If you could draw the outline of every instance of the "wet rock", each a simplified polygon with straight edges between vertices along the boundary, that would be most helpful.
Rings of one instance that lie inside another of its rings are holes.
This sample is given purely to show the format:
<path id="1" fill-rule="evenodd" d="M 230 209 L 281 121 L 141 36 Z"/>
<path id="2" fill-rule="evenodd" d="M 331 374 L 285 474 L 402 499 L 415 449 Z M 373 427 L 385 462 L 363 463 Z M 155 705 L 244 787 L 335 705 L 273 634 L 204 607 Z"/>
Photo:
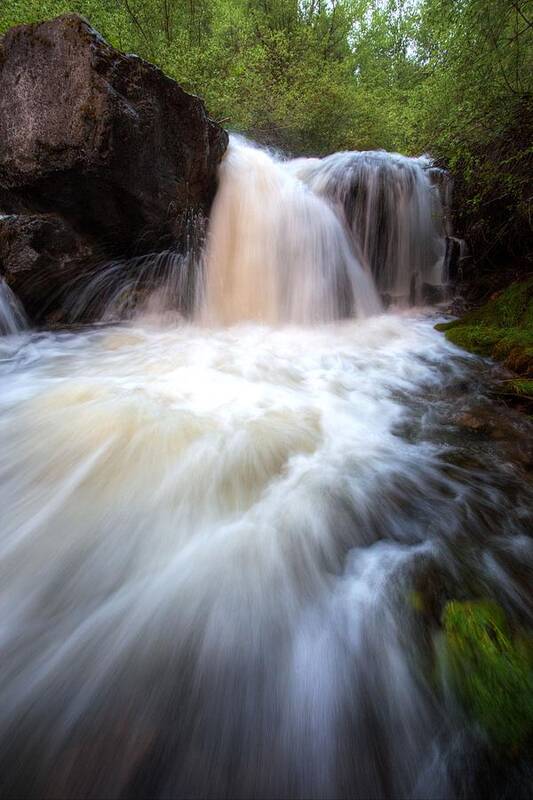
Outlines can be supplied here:
<path id="1" fill-rule="evenodd" d="M 99 246 L 96 241 L 80 234 L 62 218 L 53 214 L 34 215 L 9 215 L 0 217 L 0 273 L 18 298 L 22 298 L 25 310 L 33 320 L 38 322 L 47 317 L 49 312 L 59 306 L 62 298 L 74 280 L 84 273 L 90 274 L 92 265 L 98 260 Z"/>
<path id="2" fill-rule="evenodd" d="M 472 413 L 465 412 L 457 415 L 453 420 L 454 424 L 459 427 L 474 431 L 487 431 L 487 421 L 479 416 Z"/>
<path id="3" fill-rule="evenodd" d="M 451 300 L 446 310 L 447 313 L 454 316 L 460 316 L 466 313 L 468 309 L 468 305 L 464 297 L 460 295 L 455 295 Z"/>
<path id="4" fill-rule="evenodd" d="M 465 246 L 463 241 L 453 236 L 446 236 L 446 241 L 444 261 L 444 273 L 448 281 L 456 281 L 460 276 L 460 265 L 462 256 Z"/>
<path id="5" fill-rule="evenodd" d="M 34 281 L 25 278 L 20 288 L 23 304 L 33 309 L 36 289 L 51 279 L 48 295 L 55 296 L 58 280 L 78 261 L 143 254 L 173 244 L 185 235 L 188 219 L 207 214 L 216 189 L 216 169 L 227 145 L 227 134 L 207 116 L 203 101 L 189 94 L 157 68 L 135 56 L 121 54 L 105 42 L 80 15 L 69 14 L 44 23 L 16 27 L 7 32 L 0 44 L 0 208 L 7 213 L 28 214 L 27 221 L 9 224 L 8 245 L 4 241 L 0 255 L 8 283 L 15 276 L 34 274 Z M 52 234 L 49 250 L 40 242 L 46 230 Z M 55 271 L 48 256 L 58 259 Z"/>
<path id="6" fill-rule="evenodd" d="M 423 302 L 432 305 L 436 305 L 446 300 L 448 290 L 446 286 L 429 284 L 430 283 L 422 283 L 421 292 Z"/>
<path id="7" fill-rule="evenodd" d="M 432 185 L 437 187 L 443 209 L 443 222 L 444 232 L 446 236 L 453 236 L 453 211 L 452 207 L 453 189 L 453 178 L 448 170 L 435 164 L 431 164 L 427 169 L 428 176 Z"/>
<path id="8" fill-rule="evenodd" d="M 444 273 L 449 283 L 455 283 L 461 280 L 463 271 L 463 266 L 467 257 L 467 249 L 465 241 L 455 236 L 453 221 L 454 216 L 453 201 L 453 178 L 448 170 L 432 164 L 428 169 L 428 174 L 431 184 L 436 187 L 439 193 L 443 211 L 443 232 L 445 237 Z"/>

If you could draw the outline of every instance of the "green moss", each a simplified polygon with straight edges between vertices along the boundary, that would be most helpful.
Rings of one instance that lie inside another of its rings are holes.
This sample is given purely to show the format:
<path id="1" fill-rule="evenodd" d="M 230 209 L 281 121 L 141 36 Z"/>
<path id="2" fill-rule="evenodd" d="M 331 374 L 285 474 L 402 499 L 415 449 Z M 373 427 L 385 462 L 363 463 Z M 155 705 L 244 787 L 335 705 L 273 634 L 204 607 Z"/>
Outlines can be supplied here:
<path id="1" fill-rule="evenodd" d="M 481 307 L 466 314 L 461 319 L 440 325 L 438 329 L 445 330 L 464 325 L 480 325 L 488 327 L 505 329 L 522 325 L 529 328 L 533 328 L 533 278 L 523 282 L 516 282 Z"/>
<path id="2" fill-rule="evenodd" d="M 490 356 L 501 338 L 500 332 L 496 329 L 486 328 L 479 326 L 465 326 L 451 329 L 447 333 L 447 338 L 458 346 L 481 355 Z"/>
<path id="3" fill-rule="evenodd" d="M 502 394 L 510 394 L 533 399 L 533 380 L 527 379 L 519 379 L 506 381 L 500 385 L 499 390 Z"/>
<path id="4" fill-rule="evenodd" d="M 533 278 L 523 282 L 514 283 L 506 290 L 480 308 L 470 312 L 460 319 L 447 323 L 442 323 L 435 326 L 437 330 L 445 332 L 447 338 L 458 346 L 480 355 L 492 357 L 503 362 L 506 366 L 522 375 L 529 375 L 533 370 Z"/>
<path id="5" fill-rule="evenodd" d="M 504 612 L 496 603 L 488 601 L 459 602 L 451 600 L 444 609 L 443 620 L 447 656 L 449 660 L 453 682 L 464 708 L 485 730 L 494 744 L 516 751 L 525 746 L 533 734 L 533 672 L 531 654 L 531 641 L 511 635 Z"/>

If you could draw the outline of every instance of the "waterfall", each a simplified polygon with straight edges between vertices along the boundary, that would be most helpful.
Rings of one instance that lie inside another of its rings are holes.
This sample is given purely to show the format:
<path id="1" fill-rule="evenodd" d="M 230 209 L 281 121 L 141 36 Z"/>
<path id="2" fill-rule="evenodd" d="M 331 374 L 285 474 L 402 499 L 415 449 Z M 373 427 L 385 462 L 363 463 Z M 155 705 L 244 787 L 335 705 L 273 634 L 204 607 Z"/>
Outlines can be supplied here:
<path id="1" fill-rule="evenodd" d="M 23 307 L 5 281 L 0 277 L 0 335 L 10 334 L 14 334 L 19 332 L 27 327 L 28 323 Z"/>
<path id="2" fill-rule="evenodd" d="M 346 230 L 329 203 L 313 192 L 293 174 L 290 166 L 274 154 L 251 145 L 238 137 L 232 137 L 220 169 L 220 183 L 211 216 L 208 240 L 206 288 L 201 308 L 202 318 L 227 325 L 244 319 L 273 323 L 285 322 L 306 323 L 329 321 L 348 316 L 364 317 L 379 311 L 380 303 L 370 277 L 359 263 Z"/>
<path id="3" fill-rule="evenodd" d="M 349 316 L 363 317 L 379 312 L 378 292 L 396 305 L 413 305 L 424 301 L 424 286 L 439 287 L 445 282 L 445 220 L 439 191 L 431 177 L 431 161 L 425 157 L 414 158 L 383 152 L 340 152 L 322 159 L 308 158 L 288 160 L 233 135 L 219 171 L 220 183 L 211 216 L 208 239 L 206 284 L 198 303 L 201 319 L 226 324 L 246 319 L 267 322 L 321 322 Z"/>
<path id="4" fill-rule="evenodd" d="M 337 153 L 322 159 L 312 158 L 288 159 L 233 134 L 219 168 L 219 184 L 206 230 L 206 219 L 191 215 L 185 225 L 186 247 L 94 265 L 73 283 L 63 302 L 63 314 L 72 321 L 131 319 L 135 315 L 181 313 L 206 326 L 231 325 L 245 320 L 273 324 L 317 324 L 351 317 L 361 319 L 382 312 L 382 299 L 397 306 L 417 305 L 425 301 L 424 286 L 439 287 L 445 282 L 444 273 L 446 224 L 438 188 L 431 179 L 431 161 L 381 152 Z"/>
<path id="5" fill-rule="evenodd" d="M 312 190 L 332 203 L 344 220 L 361 260 L 371 271 L 379 291 L 398 304 L 413 304 L 422 301 L 422 288 L 424 284 L 439 285 L 443 283 L 445 248 L 443 211 L 438 189 L 432 182 L 429 173 L 431 162 L 425 158 L 408 158 L 398 154 L 377 151 L 373 152 L 340 152 L 322 159 L 296 159 L 291 166 L 293 173 L 307 183 Z"/>

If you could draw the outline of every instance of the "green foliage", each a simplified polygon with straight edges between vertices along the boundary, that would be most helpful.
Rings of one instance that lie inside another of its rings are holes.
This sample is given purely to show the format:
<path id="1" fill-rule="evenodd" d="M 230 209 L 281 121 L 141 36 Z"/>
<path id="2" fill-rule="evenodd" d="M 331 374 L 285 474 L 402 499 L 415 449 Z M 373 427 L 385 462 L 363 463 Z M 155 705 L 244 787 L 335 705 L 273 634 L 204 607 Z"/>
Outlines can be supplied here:
<path id="1" fill-rule="evenodd" d="M 533 278 L 527 281 L 514 283 L 504 291 L 481 307 L 467 314 L 459 320 L 434 326 L 439 330 L 445 332 L 448 339 L 456 345 L 475 353 L 485 356 L 490 356 L 503 361 L 510 368 L 521 374 L 528 375 L 533 371 Z"/>
<path id="2" fill-rule="evenodd" d="M 441 331 L 464 325 L 478 325 L 495 328 L 511 328 L 516 327 L 533 328 L 533 278 L 527 281 L 514 283 L 504 291 L 492 298 L 483 306 L 468 313 L 461 320 L 437 326 Z"/>
<path id="3" fill-rule="evenodd" d="M 501 393 L 510 394 L 530 399 L 533 399 L 533 380 L 523 379 L 516 379 L 506 382 L 505 386 L 500 388 Z"/>
<path id="4" fill-rule="evenodd" d="M 533 733 L 533 671 L 531 657 L 531 642 L 511 634 L 503 610 L 495 603 L 488 601 L 459 602 L 451 601 L 444 607 L 443 622 L 447 652 L 454 684 L 464 708 L 484 729 L 496 745 L 514 750 L 526 745 Z"/>
<path id="5" fill-rule="evenodd" d="M 456 176 L 456 191 L 460 225 L 469 235 L 475 259 L 491 267 L 506 257 L 526 255 L 529 246 L 531 226 L 531 183 L 533 119 L 532 111 L 533 73 L 533 3 L 529 0 L 426 0 L 421 7 L 421 21 L 417 43 L 419 60 L 426 65 L 427 75 L 415 88 L 406 111 L 406 125 L 410 126 L 410 141 L 416 148 L 429 150 L 448 164 Z"/>
<path id="6" fill-rule="evenodd" d="M 532 214 L 529 184 L 533 151 L 533 0 L 2 0 L 0 7 L 0 33 L 16 23 L 31 22 L 69 11 L 81 12 L 115 46 L 153 61 L 187 89 L 204 97 L 211 116 L 224 121 L 227 127 L 294 153 L 321 154 L 340 149 L 390 149 L 416 155 L 425 150 L 449 165 L 455 175 L 460 228 L 468 236 L 476 259 L 495 265 L 511 252 L 522 257 L 528 248 Z"/>

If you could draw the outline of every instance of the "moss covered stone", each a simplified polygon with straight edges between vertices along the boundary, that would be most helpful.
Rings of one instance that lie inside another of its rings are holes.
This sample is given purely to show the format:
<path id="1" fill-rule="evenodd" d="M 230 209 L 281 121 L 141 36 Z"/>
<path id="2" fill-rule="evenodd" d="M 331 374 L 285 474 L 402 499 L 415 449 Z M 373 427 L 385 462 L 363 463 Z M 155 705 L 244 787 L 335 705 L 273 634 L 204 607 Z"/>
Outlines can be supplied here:
<path id="1" fill-rule="evenodd" d="M 505 366 L 526 377 L 533 377 L 533 278 L 526 281 L 515 283 L 480 308 L 470 312 L 460 319 L 447 323 L 437 324 L 436 329 L 445 332 L 447 338 L 456 345 L 475 353 L 485 356 L 489 356 L 504 362 Z M 530 386 L 522 386 L 522 394 L 529 392 Z"/>
<path id="2" fill-rule="evenodd" d="M 450 602 L 446 605 L 443 615 L 443 624 L 448 658 L 453 682 L 465 711 L 482 726 L 494 744 L 516 751 L 526 746 L 533 734 L 533 666 L 531 652 L 531 640 L 512 635 L 503 610 L 492 601 Z"/>

